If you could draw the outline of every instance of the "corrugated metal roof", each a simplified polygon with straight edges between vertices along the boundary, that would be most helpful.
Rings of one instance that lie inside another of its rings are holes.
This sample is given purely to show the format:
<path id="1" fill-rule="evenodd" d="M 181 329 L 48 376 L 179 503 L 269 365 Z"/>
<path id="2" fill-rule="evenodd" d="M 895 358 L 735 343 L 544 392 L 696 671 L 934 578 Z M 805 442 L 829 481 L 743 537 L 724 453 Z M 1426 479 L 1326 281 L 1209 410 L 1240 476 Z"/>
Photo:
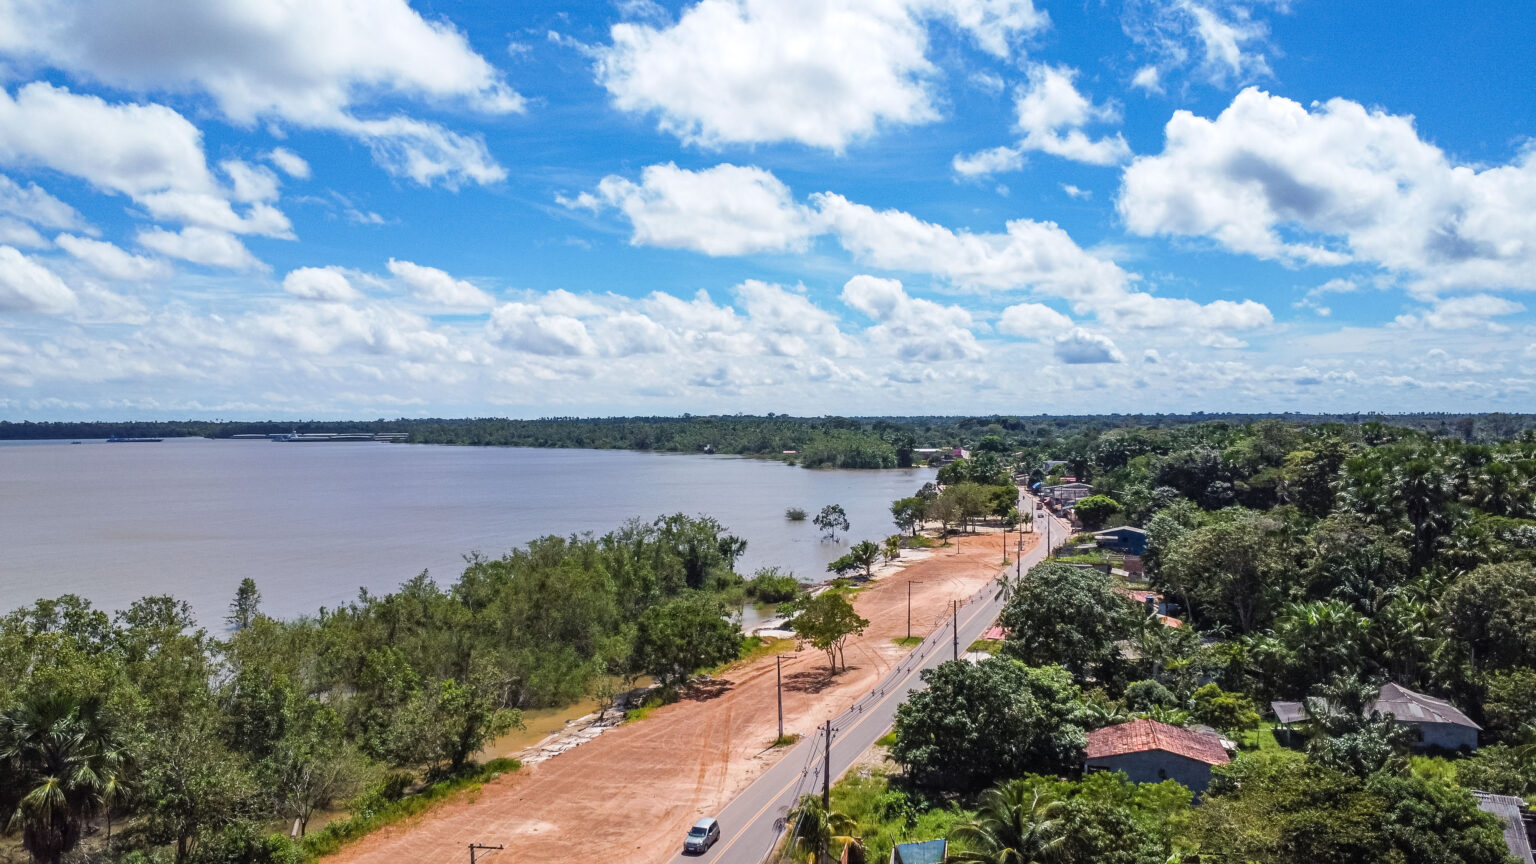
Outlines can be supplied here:
<path id="1" fill-rule="evenodd" d="M 1390 682 L 1383 686 L 1377 699 L 1368 707 L 1368 711 L 1394 715 L 1398 721 L 1409 723 L 1440 723 L 1464 726 L 1480 730 L 1481 727 L 1448 702 L 1409 690 Z"/>
<path id="2" fill-rule="evenodd" d="M 1143 719 L 1095 730 L 1088 734 L 1087 758 L 1091 760 L 1105 757 L 1157 750 L 1168 752 L 1213 765 L 1229 763 L 1230 757 L 1218 738 L 1156 721 Z"/>
<path id="3" fill-rule="evenodd" d="M 1504 839 L 1511 853 L 1525 864 L 1536 864 L 1536 860 L 1523 824 L 1521 813 L 1524 807 L 1524 801 L 1519 798 L 1478 792 L 1474 792 L 1480 810 L 1496 815 L 1504 821 Z"/>
<path id="4" fill-rule="evenodd" d="M 1308 719 L 1304 703 L 1298 702 L 1275 701 L 1270 704 L 1279 722 L 1288 724 L 1304 721 Z"/>

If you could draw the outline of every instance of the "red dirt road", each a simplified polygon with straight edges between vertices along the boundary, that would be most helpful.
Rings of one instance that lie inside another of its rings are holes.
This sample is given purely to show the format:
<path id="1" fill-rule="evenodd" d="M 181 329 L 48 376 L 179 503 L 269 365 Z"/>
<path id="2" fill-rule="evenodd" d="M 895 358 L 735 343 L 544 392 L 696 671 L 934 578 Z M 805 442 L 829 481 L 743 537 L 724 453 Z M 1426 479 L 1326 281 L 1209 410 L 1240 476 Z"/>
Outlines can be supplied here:
<path id="1" fill-rule="evenodd" d="M 486 785 L 474 796 L 447 803 L 415 820 L 376 832 L 326 859 L 333 864 L 458 864 L 466 859 L 468 843 L 506 844 L 506 851 L 481 855 L 488 864 L 501 860 L 523 864 L 563 864 L 574 861 L 662 862 L 676 854 L 688 825 L 701 816 L 713 814 L 785 752 L 767 748 L 777 733 L 774 660 L 768 657 L 730 671 L 678 703 L 659 709 L 646 720 L 616 728 L 564 754 Z M 865 634 L 846 646 L 848 670 L 828 681 L 825 654 L 811 649 L 784 654 L 786 732 L 808 733 L 873 687 L 908 651 L 892 641 L 906 634 L 907 582 L 922 582 L 911 589 L 913 636 L 925 636 L 949 614 L 950 600 L 966 598 L 996 576 L 1001 556 L 1001 539 L 995 534 L 959 538 L 956 544 L 883 577 L 856 598 L 856 607 L 871 623 Z"/>

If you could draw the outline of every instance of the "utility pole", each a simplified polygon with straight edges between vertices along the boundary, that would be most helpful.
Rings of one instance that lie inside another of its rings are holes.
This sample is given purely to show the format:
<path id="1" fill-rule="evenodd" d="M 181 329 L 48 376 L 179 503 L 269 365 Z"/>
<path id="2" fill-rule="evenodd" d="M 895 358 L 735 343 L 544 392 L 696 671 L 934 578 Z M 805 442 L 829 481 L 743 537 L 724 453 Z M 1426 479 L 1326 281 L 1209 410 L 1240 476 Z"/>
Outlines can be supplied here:
<path id="1" fill-rule="evenodd" d="M 912 637 L 911 630 L 911 587 L 915 584 L 925 584 L 922 582 L 917 582 L 909 581 L 907 584 L 907 638 L 909 641 Z"/>
<path id="2" fill-rule="evenodd" d="M 830 814 L 830 746 L 832 734 L 832 727 L 831 720 L 827 720 L 825 726 L 823 781 L 823 801 L 824 811 Z"/>
<path id="3" fill-rule="evenodd" d="M 953 659 L 958 661 L 958 600 L 952 600 L 952 614 L 953 626 L 952 630 L 953 636 Z"/>
<path id="4" fill-rule="evenodd" d="M 784 725 L 782 691 L 782 655 L 776 655 L 776 671 L 778 714 L 778 741 L 784 740 Z"/>
<path id="5" fill-rule="evenodd" d="M 1018 545 L 1016 555 L 1016 580 L 1021 579 L 1022 569 L 1022 532 L 1019 533 L 1018 540 Z"/>
<path id="6" fill-rule="evenodd" d="M 491 846 L 482 844 L 470 843 L 469 848 L 471 859 L 471 864 L 475 864 L 476 860 L 476 854 L 477 850 L 482 851 L 491 851 L 504 849 L 504 845 Z"/>

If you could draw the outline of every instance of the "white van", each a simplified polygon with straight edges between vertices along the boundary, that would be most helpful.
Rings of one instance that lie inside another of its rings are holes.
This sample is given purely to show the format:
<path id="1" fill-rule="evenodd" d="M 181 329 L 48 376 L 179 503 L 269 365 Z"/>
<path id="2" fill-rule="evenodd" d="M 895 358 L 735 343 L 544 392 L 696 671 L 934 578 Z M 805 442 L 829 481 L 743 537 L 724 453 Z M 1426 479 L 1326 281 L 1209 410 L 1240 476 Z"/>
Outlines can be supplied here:
<path id="1" fill-rule="evenodd" d="M 684 851 L 688 853 L 703 854 L 720 838 L 720 831 L 717 821 L 713 818 L 702 818 L 691 827 L 685 839 Z"/>

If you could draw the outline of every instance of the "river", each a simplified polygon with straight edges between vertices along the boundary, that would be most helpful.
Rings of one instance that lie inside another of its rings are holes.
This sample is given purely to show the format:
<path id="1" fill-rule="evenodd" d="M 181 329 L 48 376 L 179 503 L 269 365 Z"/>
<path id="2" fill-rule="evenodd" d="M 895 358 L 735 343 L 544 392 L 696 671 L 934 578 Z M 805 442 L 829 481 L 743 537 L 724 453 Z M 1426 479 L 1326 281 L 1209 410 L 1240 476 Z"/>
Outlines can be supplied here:
<path id="1" fill-rule="evenodd" d="M 385 593 L 425 569 L 442 584 L 457 580 L 466 552 L 498 556 L 538 536 L 608 531 L 627 520 L 677 512 L 712 515 L 749 543 L 738 570 L 778 565 L 809 581 L 824 578 L 826 563 L 846 551 L 846 542 L 824 542 L 811 522 L 788 522 L 783 513 L 793 505 L 814 514 L 825 504 L 839 503 L 850 515 L 852 540 L 881 538 L 895 532 L 887 507 L 893 499 L 912 494 L 934 475 L 932 470 L 822 471 L 739 457 L 602 451 L 352 443 L 307 444 L 171 438 L 162 443 L 0 442 L 0 612 L 68 592 L 87 597 L 99 608 L 118 610 L 140 596 L 168 593 L 190 602 L 202 626 L 221 631 L 223 615 L 242 577 L 256 579 L 267 614 L 287 618 L 354 600 L 360 587 Z"/>

